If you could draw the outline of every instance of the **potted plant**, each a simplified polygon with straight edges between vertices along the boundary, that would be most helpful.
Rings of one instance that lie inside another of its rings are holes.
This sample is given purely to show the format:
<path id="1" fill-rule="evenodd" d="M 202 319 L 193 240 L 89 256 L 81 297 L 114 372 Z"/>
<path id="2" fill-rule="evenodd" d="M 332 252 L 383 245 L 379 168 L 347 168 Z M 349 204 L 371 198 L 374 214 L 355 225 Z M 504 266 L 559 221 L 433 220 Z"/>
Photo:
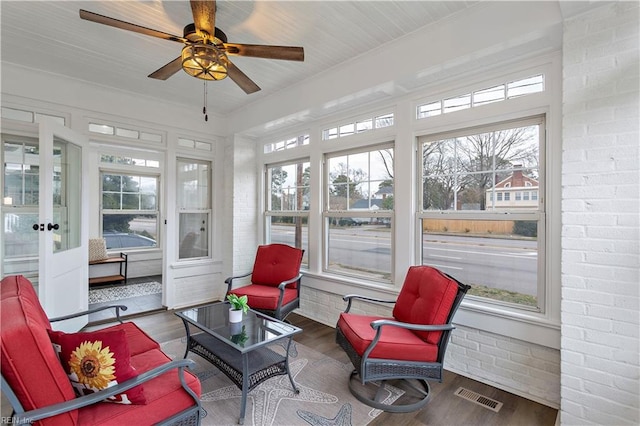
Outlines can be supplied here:
<path id="1" fill-rule="evenodd" d="M 238 322 L 242 321 L 242 314 L 247 312 L 249 308 L 248 303 L 248 299 L 246 295 L 241 296 L 239 297 L 235 294 L 228 294 L 227 299 L 231 305 L 229 313 L 229 322 Z"/>

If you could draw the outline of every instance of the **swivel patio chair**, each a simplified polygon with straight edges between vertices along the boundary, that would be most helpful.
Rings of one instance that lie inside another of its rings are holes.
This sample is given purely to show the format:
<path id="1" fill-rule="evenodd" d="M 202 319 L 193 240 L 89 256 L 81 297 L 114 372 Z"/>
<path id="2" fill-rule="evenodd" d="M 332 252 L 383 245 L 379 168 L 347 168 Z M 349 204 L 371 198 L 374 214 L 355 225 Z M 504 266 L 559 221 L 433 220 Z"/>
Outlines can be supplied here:
<path id="1" fill-rule="evenodd" d="M 241 296 L 246 295 L 248 299 L 248 304 L 250 308 L 283 321 L 293 310 L 299 307 L 300 299 L 300 283 L 302 275 L 300 269 L 304 250 L 283 244 L 259 245 L 256 255 L 253 270 L 246 274 L 228 278 L 224 281 L 228 287 L 226 295 L 231 293 Z M 249 285 L 233 288 L 234 280 L 251 276 Z"/>
<path id="2" fill-rule="evenodd" d="M 461 283 L 437 269 L 427 266 L 411 266 L 397 300 L 381 300 L 355 295 L 347 295 L 342 298 L 348 302 L 346 310 L 340 315 L 336 328 L 336 341 L 345 351 L 355 368 L 349 379 L 349 387 L 352 394 L 360 401 L 375 408 L 390 412 L 410 412 L 422 408 L 429 400 L 430 387 L 427 380 L 443 381 L 443 362 L 450 334 L 453 329 L 452 319 L 464 296 L 470 287 Z M 349 313 L 353 301 L 357 299 L 385 303 L 395 303 L 392 313 L 393 317 L 386 317 Z M 395 401 L 385 401 L 387 381 L 403 380 L 397 384 L 411 391 Z"/>

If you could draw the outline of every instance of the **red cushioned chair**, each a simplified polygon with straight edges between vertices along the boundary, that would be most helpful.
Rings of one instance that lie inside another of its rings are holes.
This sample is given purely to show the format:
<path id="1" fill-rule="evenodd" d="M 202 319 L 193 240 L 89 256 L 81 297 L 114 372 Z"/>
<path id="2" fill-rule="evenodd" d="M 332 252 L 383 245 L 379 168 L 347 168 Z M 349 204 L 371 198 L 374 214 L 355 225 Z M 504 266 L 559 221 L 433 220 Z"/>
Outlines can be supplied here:
<path id="1" fill-rule="evenodd" d="M 349 388 L 356 398 L 367 405 L 389 412 L 408 412 L 417 410 L 428 402 L 430 389 L 427 379 L 442 382 L 444 356 L 450 334 L 453 329 L 452 319 L 464 296 L 470 287 L 461 283 L 437 269 L 427 266 L 414 266 L 409 268 L 405 281 L 396 301 L 381 300 L 355 295 L 347 295 L 342 298 L 348 302 L 345 312 L 341 313 L 336 328 L 336 341 L 346 352 L 355 368 L 349 380 Z M 393 317 L 384 317 L 372 315 L 363 315 L 348 313 L 355 299 L 386 303 L 395 303 L 392 313 Z M 385 381 L 403 379 L 417 392 L 417 403 L 414 397 L 399 397 L 396 404 L 384 402 Z M 373 396 L 370 382 L 381 381 Z M 361 386 L 355 381 L 358 376 Z"/>
<path id="2" fill-rule="evenodd" d="M 285 319 L 288 314 L 299 307 L 301 274 L 300 269 L 304 250 L 283 244 L 269 244 L 258 247 L 252 272 L 243 275 L 227 278 L 224 282 L 228 284 L 227 295 L 231 293 L 241 296 L 246 295 L 248 299 L 248 304 L 250 308 L 281 320 Z M 233 289 L 233 280 L 251 276 L 251 284 Z"/>

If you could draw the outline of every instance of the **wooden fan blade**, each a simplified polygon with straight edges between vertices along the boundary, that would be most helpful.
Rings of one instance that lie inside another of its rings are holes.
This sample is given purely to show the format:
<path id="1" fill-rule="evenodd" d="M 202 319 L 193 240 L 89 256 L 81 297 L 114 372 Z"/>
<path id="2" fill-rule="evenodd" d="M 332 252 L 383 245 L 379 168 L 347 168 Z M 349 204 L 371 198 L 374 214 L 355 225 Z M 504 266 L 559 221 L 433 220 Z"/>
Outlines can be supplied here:
<path id="1" fill-rule="evenodd" d="M 260 87 L 238 68 L 234 64 L 229 61 L 228 68 L 227 72 L 229 77 L 242 89 L 245 93 L 250 94 L 261 90 Z"/>
<path id="2" fill-rule="evenodd" d="M 161 80 L 166 80 L 177 72 L 182 69 L 182 57 L 180 56 L 152 73 L 148 77 Z"/>
<path id="3" fill-rule="evenodd" d="M 304 61 L 304 49 L 301 47 L 276 46 L 244 44 L 230 43 L 224 43 L 226 54 L 233 55 L 271 59 L 275 59 L 297 61 Z"/>
<path id="4" fill-rule="evenodd" d="M 114 27 L 150 36 L 177 42 L 186 43 L 187 41 L 185 38 L 177 36 L 157 30 L 151 29 L 134 24 L 123 21 L 80 9 L 80 18 L 86 20 Z"/>
<path id="5" fill-rule="evenodd" d="M 215 25 L 216 3 L 215 1 L 201 1 L 191 0 L 190 2 L 195 26 L 197 30 L 205 32 L 213 37 L 215 34 Z"/>

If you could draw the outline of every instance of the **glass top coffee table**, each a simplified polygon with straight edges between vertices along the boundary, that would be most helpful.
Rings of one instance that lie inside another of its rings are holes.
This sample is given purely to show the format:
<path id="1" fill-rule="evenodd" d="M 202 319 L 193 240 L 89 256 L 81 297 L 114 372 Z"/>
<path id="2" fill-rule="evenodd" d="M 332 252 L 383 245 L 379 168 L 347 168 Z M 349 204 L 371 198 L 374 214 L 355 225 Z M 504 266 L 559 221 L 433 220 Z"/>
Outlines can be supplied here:
<path id="1" fill-rule="evenodd" d="M 238 386 L 242 390 L 241 410 L 238 424 L 244 424 L 247 394 L 260 383 L 272 377 L 287 374 L 295 392 L 299 393 L 290 373 L 288 360 L 289 348 L 294 335 L 300 333 L 302 329 L 252 310 L 243 316 L 242 323 L 229 323 L 229 303 L 219 302 L 178 312 L 175 314 L 182 319 L 186 329 L 187 345 L 184 356 L 186 358 L 189 351 L 199 355 L 214 365 Z M 286 338 L 286 345 L 282 345 L 285 355 L 273 351 L 268 345 Z M 192 331 L 192 325 L 196 330 Z"/>

